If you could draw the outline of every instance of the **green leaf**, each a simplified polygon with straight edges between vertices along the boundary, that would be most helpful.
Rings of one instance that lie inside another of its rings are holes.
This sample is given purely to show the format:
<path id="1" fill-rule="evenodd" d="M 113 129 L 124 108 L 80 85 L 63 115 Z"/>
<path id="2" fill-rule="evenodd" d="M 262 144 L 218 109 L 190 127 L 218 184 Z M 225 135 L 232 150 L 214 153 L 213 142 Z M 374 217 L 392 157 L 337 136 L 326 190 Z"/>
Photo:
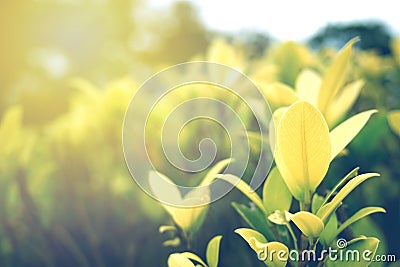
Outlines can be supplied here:
<path id="1" fill-rule="evenodd" d="M 324 228 L 324 224 L 320 218 L 313 214 L 309 212 L 305 211 L 301 211 L 296 213 L 291 216 L 291 220 L 301 231 L 304 235 L 310 238 L 315 238 L 319 237 Z"/>
<path id="2" fill-rule="evenodd" d="M 336 211 L 342 204 L 342 202 L 339 202 L 338 204 L 330 202 L 321 207 L 318 211 L 316 215 L 323 220 L 324 226 L 330 219 L 330 217 L 334 215 Z M 322 218 L 323 214 L 327 216 Z"/>
<path id="3" fill-rule="evenodd" d="M 337 94 L 342 86 L 345 80 L 347 71 L 350 61 L 354 44 L 360 39 L 358 38 L 354 38 L 350 40 L 338 54 L 326 72 L 324 76 L 321 84 L 320 91 L 318 97 L 318 108 L 325 114 L 329 105 Z"/>
<path id="4" fill-rule="evenodd" d="M 299 101 L 289 107 L 280 120 L 277 131 L 275 160 L 281 174 L 293 196 L 300 201 L 307 202 L 311 201 L 311 195 L 323 179 L 328 169 L 330 161 L 330 146 L 329 129 L 321 113 L 313 106 L 309 102 Z"/>
<path id="5" fill-rule="evenodd" d="M 206 252 L 206 256 L 207 262 L 209 267 L 218 267 L 219 255 L 220 242 L 222 238 L 222 236 L 216 236 L 210 241 L 209 241 Z"/>
<path id="6" fill-rule="evenodd" d="M 322 80 L 321 79 L 320 75 L 311 69 L 305 69 L 301 71 L 297 77 L 296 82 L 296 92 L 300 99 L 307 101 L 313 104 L 313 105 L 317 105 L 317 101 L 320 88 Z"/>
<path id="7" fill-rule="evenodd" d="M 384 208 L 378 207 L 367 207 L 358 211 L 348 219 L 335 231 L 335 235 L 333 236 L 337 236 L 346 228 L 357 221 L 371 214 L 379 212 L 386 213 L 386 211 Z"/>
<path id="8" fill-rule="evenodd" d="M 324 199 L 323 197 L 317 194 L 314 194 L 313 197 L 311 205 L 311 210 L 313 214 L 316 214 L 320 207 L 323 205 Z"/>
<path id="9" fill-rule="evenodd" d="M 363 80 L 358 80 L 345 86 L 342 90 L 329 106 L 327 111 L 325 117 L 329 126 L 333 126 L 336 123 L 343 118 L 353 105 L 359 95 L 364 84 Z"/>
<path id="10" fill-rule="evenodd" d="M 332 147 L 331 152 L 331 160 L 333 160 L 354 138 L 361 130 L 367 122 L 371 116 L 373 114 L 377 112 L 377 110 L 369 110 L 355 115 L 348 119 L 344 122 L 339 125 L 330 132 L 330 138 Z"/>
<path id="11" fill-rule="evenodd" d="M 335 237 L 334 232 L 336 231 L 338 224 L 337 217 L 334 211 L 328 219 L 327 218 L 327 223 L 324 224 L 324 229 L 321 234 L 319 238 L 320 242 L 325 246 L 327 246 L 328 245 L 326 240 L 331 239 L 332 236 Z M 325 204 L 324 199 L 323 197 L 316 194 L 315 194 L 313 198 L 312 205 L 312 212 L 313 214 L 317 214 L 318 210 Z"/>
<path id="12" fill-rule="evenodd" d="M 388 119 L 389 124 L 394 133 L 396 133 L 399 137 L 400 135 L 400 110 L 393 110 L 395 111 L 390 111 L 387 117 Z"/>
<path id="13" fill-rule="evenodd" d="M 373 177 L 379 176 L 379 174 L 377 173 L 365 173 L 367 174 L 362 174 L 357 176 L 347 183 L 337 194 L 330 202 L 321 207 L 322 208 L 318 211 L 317 216 L 320 217 L 323 222 L 326 223 L 329 217 L 337 208 L 341 203 L 345 197 L 349 194 L 360 184 L 366 180 Z"/>
<path id="14" fill-rule="evenodd" d="M 230 158 L 228 158 L 220 161 L 213 166 L 202 181 L 199 186 L 206 186 L 212 183 L 216 176 L 218 174 L 229 164 L 234 160 Z"/>
<path id="15" fill-rule="evenodd" d="M 174 253 L 170 255 L 168 259 L 168 267 L 195 267 L 195 265 L 186 257 L 180 253 Z"/>
<path id="16" fill-rule="evenodd" d="M 245 205 L 232 202 L 233 207 L 246 222 L 250 227 L 258 231 L 264 235 L 267 239 L 268 240 L 272 240 L 275 238 L 273 233 L 266 221 L 265 216 L 258 208 L 253 205 L 253 207 L 248 207 Z"/>
<path id="17" fill-rule="evenodd" d="M 321 234 L 320 238 L 320 242 L 326 247 L 331 243 L 333 239 L 337 236 L 336 231 L 338 227 L 338 222 L 337 217 L 335 213 L 333 213 L 330 217 L 324 229 Z"/>
<path id="18" fill-rule="evenodd" d="M 182 255 L 191 260 L 193 260 L 201 264 L 206 267 L 207 267 L 206 263 L 198 256 L 196 254 L 189 252 L 185 252 L 181 253 Z"/>
<path id="19" fill-rule="evenodd" d="M 315 57 L 312 53 L 307 46 L 292 41 L 288 41 L 283 43 L 277 48 L 272 56 L 272 60 L 275 66 L 279 66 L 277 69 L 277 80 L 278 80 L 290 85 L 294 84 L 296 78 L 298 74 L 304 66 L 310 66 L 315 64 Z"/>
<path id="20" fill-rule="evenodd" d="M 265 265 L 271 267 L 282 267 L 286 266 L 287 261 L 289 253 L 288 248 L 283 244 L 279 242 L 267 242 L 264 236 L 260 233 L 254 230 L 245 228 L 235 229 L 235 233 L 239 234 L 249 245 L 257 254 L 258 258 L 263 258 Z M 269 253 L 273 251 L 275 253 Z"/>
<path id="21" fill-rule="evenodd" d="M 326 262 L 326 266 L 331 267 L 348 267 L 346 266 L 353 267 L 365 267 L 371 264 L 374 257 L 380 241 L 376 238 L 370 237 L 363 237 L 361 238 L 357 238 L 352 240 L 348 242 L 348 246 L 344 248 L 336 253 L 337 257 L 339 254 L 344 255 L 343 257 L 338 257 L 335 259 L 328 258 Z"/>
<path id="22" fill-rule="evenodd" d="M 319 206 L 318 210 L 327 203 L 336 191 L 340 188 L 350 180 L 357 176 L 358 174 L 359 167 L 356 167 L 356 168 L 349 172 L 345 177 L 340 180 L 325 198 L 321 205 Z M 319 211 L 313 213 L 315 213 L 315 214 Z"/>
<path id="23" fill-rule="evenodd" d="M 292 196 L 288 188 L 278 170 L 275 166 L 270 172 L 267 178 L 263 188 L 263 200 L 264 206 L 268 214 L 272 213 L 276 210 L 283 210 L 281 211 L 289 210 L 291 205 L 292 200 Z"/>
<path id="24" fill-rule="evenodd" d="M 381 228 L 371 217 L 367 216 L 351 225 L 352 232 L 357 236 L 363 235 L 372 236 L 378 238 L 380 241 L 376 254 L 377 253 L 381 254 L 379 255 L 387 254 L 392 250 L 388 250 L 388 246 L 387 244 L 386 237 Z M 375 262 L 373 267 L 381 267 L 386 266 L 386 264 L 382 262 Z"/>
<path id="25" fill-rule="evenodd" d="M 262 200 L 260 198 L 254 190 L 252 190 L 250 186 L 238 177 L 230 174 L 225 174 L 221 175 L 217 175 L 217 178 L 224 180 L 232 184 L 246 196 L 259 208 L 265 213 L 266 213 Z"/>

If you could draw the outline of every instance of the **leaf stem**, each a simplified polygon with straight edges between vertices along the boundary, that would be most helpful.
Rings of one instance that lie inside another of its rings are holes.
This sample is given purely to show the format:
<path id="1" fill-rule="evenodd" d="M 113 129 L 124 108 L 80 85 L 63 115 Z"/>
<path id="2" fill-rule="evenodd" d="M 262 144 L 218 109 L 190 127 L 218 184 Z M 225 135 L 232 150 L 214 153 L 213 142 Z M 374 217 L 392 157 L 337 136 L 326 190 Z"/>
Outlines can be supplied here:
<path id="1" fill-rule="evenodd" d="M 311 201 L 307 200 L 306 201 L 302 202 L 304 201 L 300 201 L 300 211 L 310 211 L 311 204 L 310 206 Z"/>
<path id="2" fill-rule="evenodd" d="M 297 238 L 294 233 L 292 228 L 288 222 L 286 225 L 289 232 L 292 238 L 294 245 L 295 250 L 299 251 L 298 245 L 298 241 Z"/>

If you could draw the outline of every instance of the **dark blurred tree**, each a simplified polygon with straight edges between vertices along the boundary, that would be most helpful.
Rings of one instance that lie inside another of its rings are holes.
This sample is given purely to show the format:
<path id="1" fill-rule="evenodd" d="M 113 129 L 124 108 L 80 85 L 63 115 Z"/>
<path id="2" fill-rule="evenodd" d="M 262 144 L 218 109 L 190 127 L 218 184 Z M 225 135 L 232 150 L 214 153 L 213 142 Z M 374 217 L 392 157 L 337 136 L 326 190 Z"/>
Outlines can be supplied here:
<path id="1" fill-rule="evenodd" d="M 367 50 L 374 49 L 379 55 L 386 55 L 391 53 L 390 44 L 392 37 L 392 35 L 386 25 L 378 21 L 367 21 L 363 22 L 358 22 L 342 24 L 330 24 L 323 28 L 312 37 L 309 39 L 308 43 L 312 48 L 317 49 L 328 46 L 337 48 L 338 49 L 342 47 L 352 38 L 358 36 L 361 38 L 361 42 L 357 44 L 360 49 Z"/>
<path id="2" fill-rule="evenodd" d="M 201 21 L 194 6 L 190 2 L 180 1 L 175 3 L 167 10 L 163 10 L 158 12 L 153 10 L 147 14 L 148 17 L 141 21 L 141 29 L 133 34 L 132 49 L 136 52 L 135 55 L 145 63 L 150 64 L 172 64 L 186 61 L 195 55 L 205 51 L 209 43 L 209 33 Z"/>
<path id="3" fill-rule="evenodd" d="M 266 34 L 262 32 L 252 31 L 243 31 L 236 34 L 230 35 L 227 39 L 236 44 L 243 47 L 246 53 L 246 56 L 251 60 L 259 59 L 263 56 L 265 51 L 269 48 L 272 42 L 271 37 Z"/>

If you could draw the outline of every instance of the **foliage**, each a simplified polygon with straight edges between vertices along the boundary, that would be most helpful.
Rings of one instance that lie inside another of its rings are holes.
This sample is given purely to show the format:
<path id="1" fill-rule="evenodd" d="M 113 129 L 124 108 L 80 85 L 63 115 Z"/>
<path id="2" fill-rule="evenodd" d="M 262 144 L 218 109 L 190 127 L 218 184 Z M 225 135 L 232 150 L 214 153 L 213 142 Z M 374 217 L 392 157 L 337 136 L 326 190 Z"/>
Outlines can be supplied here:
<path id="1" fill-rule="evenodd" d="M 4 59 L 1 68 L 0 145 L 0 266 L 163 266 L 182 261 L 189 266 L 255 266 L 265 263 L 269 266 L 284 266 L 287 261 L 259 261 L 253 252 L 267 247 L 285 250 L 310 248 L 318 250 L 334 245 L 337 239 L 343 237 L 350 241 L 347 249 L 376 249 L 377 253 L 399 253 L 397 223 L 400 219 L 398 212 L 399 176 L 399 129 L 400 42 L 396 38 L 391 45 L 391 53 L 383 55 L 370 51 L 354 50 L 354 39 L 336 55 L 333 50 L 325 49 L 315 52 L 304 45 L 291 42 L 273 45 L 269 43 L 264 55 L 248 58 L 247 47 L 216 38 L 206 49 L 206 34 L 194 18 L 201 42 L 198 51 L 186 51 L 179 60 L 207 60 L 232 66 L 247 74 L 261 89 L 273 108 L 277 133 L 262 141 L 277 148 L 277 160 L 260 191 L 252 191 L 247 184 L 252 170 L 257 163 L 251 157 L 247 171 L 241 178 L 223 174 L 217 178 L 233 184 L 239 189 L 217 202 L 202 208 L 173 209 L 161 206 L 142 192 L 132 181 L 124 164 L 120 131 L 127 103 L 146 75 L 176 60 L 172 53 L 160 62 L 152 62 L 153 67 L 143 66 L 145 56 L 155 61 L 158 56 L 141 54 L 141 59 L 127 48 L 131 22 L 125 24 L 127 7 L 122 2 L 111 8 L 111 1 L 99 1 L 90 22 L 86 13 L 72 16 L 81 6 L 69 6 L 53 16 L 79 18 L 85 26 L 80 31 L 88 32 L 92 23 L 98 28 L 111 29 L 97 35 L 79 51 L 60 52 L 48 43 L 35 45 L 28 41 L 30 35 L 40 36 L 39 25 L 46 24 L 54 31 L 47 11 L 38 9 L 29 15 L 17 0 L 10 4 L 10 9 L 1 9 L 1 28 L 13 26 L 33 29 L 29 35 L 12 36 L 12 42 L 2 44 L 1 54 Z M 68 60 L 77 57 L 77 67 L 58 76 L 54 76 L 42 59 L 57 57 L 65 52 Z M 182 133 L 182 150 L 196 156 L 193 145 L 208 126 L 199 125 Z M 151 156 L 155 157 L 161 174 L 176 183 L 183 179 L 170 167 L 162 163 L 159 146 L 151 144 Z M 200 94 L 226 100 L 235 106 L 236 101 L 211 89 L 180 96 L 182 100 Z M 260 138 L 251 126 L 251 119 L 246 110 L 240 113 L 254 139 Z M 175 102 L 176 97 L 155 113 L 155 118 L 160 120 Z M 208 173 L 222 173 L 223 164 L 216 169 L 211 168 L 198 175 L 196 182 L 200 183 Z M 99 22 L 103 13 L 118 19 Z M 216 162 L 228 157 L 224 146 Z M 79 78 L 71 78 L 78 74 L 93 80 L 95 84 Z M 205 254 L 201 254 L 213 235 L 225 236 L 212 239 Z M 131 76 L 110 82 L 105 82 L 132 72 Z M 366 217 L 374 213 L 382 213 L 387 209 L 389 214 Z M 58 11 L 61 2 L 47 9 Z M 27 10 L 38 3 L 26 3 Z M 119 35 L 117 43 L 107 41 Z M 258 148 L 255 141 L 252 148 L 256 154 Z M 156 133 L 159 129 L 156 122 L 152 127 Z M 44 23 L 37 19 L 44 14 Z M 215 135 L 224 144 L 224 137 Z M 294 143 L 288 143 L 287 134 Z M 355 166 L 361 166 L 361 175 Z M 249 244 L 249 249 L 241 239 Z"/>
<path id="2" fill-rule="evenodd" d="M 327 25 L 311 37 L 308 43 L 314 48 L 320 48 L 328 46 L 332 46 L 336 48 L 339 48 L 345 44 L 348 40 L 354 36 L 358 36 L 364 41 L 359 44 L 360 49 L 367 50 L 374 50 L 382 55 L 391 53 L 390 45 L 391 39 L 391 35 L 387 26 L 379 21 L 371 21 L 369 22 L 362 22 Z"/>
<path id="3" fill-rule="evenodd" d="M 233 202 L 233 207 L 253 229 L 242 228 L 234 231 L 244 238 L 260 259 L 261 252 L 270 250 L 282 252 L 283 257 L 272 258 L 267 255 L 262 259 L 267 266 L 284 266 L 288 263 L 298 266 L 306 266 L 309 260 L 300 259 L 290 262 L 288 257 L 289 247 L 300 252 L 307 249 L 316 252 L 318 243 L 324 249 L 328 249 L 338 237 L 341 232 L 355 222 L 370 214 L 378 212 L 386 212 L 384 208 L 374 207 L 362 208 L 346 221 L 338 223 L 336 213 L 343 201 L 355 188 L 368 179 L 380 175 L 376 173 L 358 174 L 356 169 L 340 180 L 329 194 L 324 197 L 318 195 L 316 191 L 326 175 L 330 164 L 361 130 L 376 110 L 366 111 L 355 115 L 338 125 L 330 132 L 326 119 L 329 108 L 344 104 L 346 112 L 354 101 L 354 96 L 348 104 L 348 97 L 337 97 L 346 104 L 331 101 L 339 93 L 344 82 L 355 38 L 344 47 L 328 69 L 322 81 L 317 82 L 318 77 L 310 72 L 301 75 L 310 75 L 299 79 L 308 84 L 299 86 L 309 88 L 310 84 L 316 86 L 311 91 L 313 95 L 309 96 L 304 88 L 304 98 L 314 103 L 298 99 L 294 92 L 282 85 L 271 87 L 265 96 L 271 101 L 271 95 L 277 96 L 281 100 L 275 103 L 277 107 L 273 122 L 276 126 L 276 132 L 271 144 L 275 149 L 275 160 L 277 167 L 272 170 L 263 189 L 263 200 L 240 178 L 229 174 L 217 175 L 216 177 L 234 185 L 256 206 L 252 210 Z M 379 243 L 378 239 L 362 237 L 351 239 L 348 243 L 361 253 L 366 249 L 373 251 L 369 261 L 359 262 L 359 266 L 366 266 L 370 265 Z M 299 210 L 293 213 L 289 212 L 292 195 L 299 203 Z M 291 241 L 283 242 L 278 227 L 285 226 L 286 235 L 290 235 Z M 275 194 L 279 193 L 282 200 L 278 203 L 269 199 L 269 193 Z M 345 92 L 356 90 L 358 95 L 361 87 L 352 85 Z M 332 262 L 326 257 L 321 260 L 330 266 L 334 266 L 337 262 Z M 291 226 L 292 222 L 302 234 L 297 237 Z M 288 103 L 289 107 L 283 109 L 280 105 Z M 313 199 L 323 199 L 314 204 Z"/>

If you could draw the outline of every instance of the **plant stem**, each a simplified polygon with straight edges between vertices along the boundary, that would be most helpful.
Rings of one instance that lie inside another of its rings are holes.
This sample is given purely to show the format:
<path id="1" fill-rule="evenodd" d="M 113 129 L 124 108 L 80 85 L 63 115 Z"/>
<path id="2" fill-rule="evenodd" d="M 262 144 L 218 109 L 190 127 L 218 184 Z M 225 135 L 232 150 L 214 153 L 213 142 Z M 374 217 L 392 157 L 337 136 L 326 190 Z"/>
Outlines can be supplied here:
<path id="1" fill-rule="evenodd" d="M 310 198 L 308 198 L 304 201 L 300 201 L 300 211 L 310 211 L 311 203 Z"/>
<path id="2" fill-rule="evenodd" d="M 297 238 L 294 233 L 292 228 L 288 222 L 286 225 L 289 232 L 292 238 L 295 250 L 299 252 L 298 242 Z M 296 266 L 298 267 L 298 263 L 296 260 L 295 265 Z M 294 266 L 291 263 L 289 264 L 292 266 Z"/>
<path id="3" fill-rule="evenodd" d="M 309 241 L 307 237 L 303 234 L 301 234 L 300 244 L 300 248 L 299 253 L 300 253 L 305 250 L 308 249 Z M 302 261 L 298 262 L 298 267 L 303 267 L 307 265 L 307 261 Z"/>
<path id="4" fill-rule="evenodd" d="M 319 240 L 318 238 L 314 244 L 313 248 L 311 248 L 315 251 L 316 251 L 318 242 L 319 242 Z"/>
<path id="5" fill-rule="evenodd" d="M 292 238 L 294 245 L 295 250 L 299 251 L 298 244 L 297 245 L 297 241 L 298 243 L 297 238 L 294 233 L 292 228 L 288 222 L 286 225 L 289 232 Z"/>
<path id="6" fill-rule="evenodd" d="M 300 246 L 300 250 L 304 250 L 308 248 L 308 238 L 303 234 L 301 234 Z"/>
<path id="7" fill-rule="evenodd" d="M 310 238 L 309 239 L 309 245 L 310 249 L 312 246 L 314 249 L 314 239 Z"/>

